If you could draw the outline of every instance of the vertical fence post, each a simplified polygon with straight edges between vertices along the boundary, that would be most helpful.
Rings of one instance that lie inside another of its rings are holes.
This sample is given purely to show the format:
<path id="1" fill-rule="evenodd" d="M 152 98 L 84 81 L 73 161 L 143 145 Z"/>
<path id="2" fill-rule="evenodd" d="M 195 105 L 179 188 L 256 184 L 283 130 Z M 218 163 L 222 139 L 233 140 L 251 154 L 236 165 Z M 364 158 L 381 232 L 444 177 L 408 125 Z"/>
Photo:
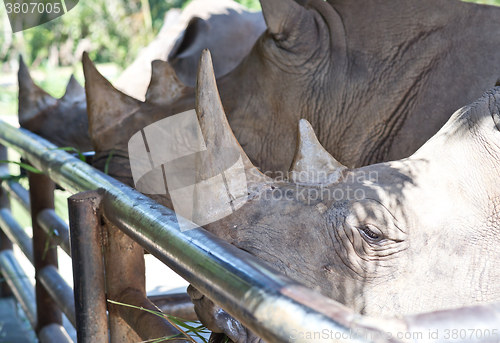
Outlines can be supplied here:
<path id="1" fill-rule="evenodd" d="M 38 324 L 36 330 L 38 332 L 45 326 L 53 323 L 62 324 L 62 319 L 61 310 L 42 284 L 38 279 L 38 271 L 47 266 L 52 265 L 56 268 L 58 267 L 57 252 L 57 247 L 52 246 L 50 238 L 39 225 L 37 219 L 38 213 L 45 209 L 54 209 L 54 196 L 55 184 L 47 175 L 28 172 L 29 188 L 33 234 L 33 249 L 36 284 L 37 320 Z"/>
<path id="2" fill-rule="evenodd" d="M 110 223 L 106 223 L 108 237 L 107 244 L 105 248 L 105 259 L 106 281 L 108 296 L 109 299 L 120 302 L 125 302 L 122 298 L 124 290 L 137 291 L 145 295 L 145 272 L 144 249 L 119 229 Z M 112 304 L 108 304 L 110 324 L 111 343 L 141 342 L 142 340 L 130 326 L 126 322 L 120 314 L 121 306 Z"/>
<path id="3" fill-rule="evenodd" d="M 0 251 L 9 249 L 13 249 L 13 245 L 0 227 Z M 10 209 L 10 204 L 8 196 L 4 191 L 2 187 L 0 187 L 0 208 L 6 208 Z M 13 295 L 9 287 L 5 281 L 0 282 L 0 297 L 7 297 Z M 0 160 L 8 160 L 8 155 L 6 146 L 0 145 Z M 9 175 L 9 169 L 8 164 L 3 164 L 3 162 L 0 166 L 0 178 L 5 175 Z"/>
<path id="4" fill-rule="evenodd" d="M 108 320 L 106 312 L 107 308 L 105 290 L 103 253 L 102 246 L 102 235 L 101 220 L 98 209 L 101 197 L 97 191 L 88 191 L 73 195 L 68 200 L 70 228 L 71 251 L 73 267 L 77 338 L 79 343 L 108 343 Z"/>

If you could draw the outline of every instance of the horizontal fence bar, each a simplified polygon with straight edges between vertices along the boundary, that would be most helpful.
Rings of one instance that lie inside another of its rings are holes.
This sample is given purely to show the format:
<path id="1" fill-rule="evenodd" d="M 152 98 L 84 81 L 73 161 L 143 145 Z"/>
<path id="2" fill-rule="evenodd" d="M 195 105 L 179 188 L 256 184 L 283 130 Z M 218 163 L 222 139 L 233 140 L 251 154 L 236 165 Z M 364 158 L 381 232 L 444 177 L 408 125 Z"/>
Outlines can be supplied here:
<path id="1" fill-rule="evenodd" d="M 54 266 L 50 265 L 45 267 L 38 272 L 38 279 L 69 320 L 74 327 L 76 327 L 76 321 L 74 297 L 73 290 L 60 275 L 57 269 Z"/>
<path id="2" fill-rule="evenodd" d="M 199 228 L 181 232 L 174 212 L 165 208 L 134 190 L 61 151 L 54 150 L 54 145 L 25 130 L 18 130 L 0 120 L 0 143 L 15 149 L 33 165 L 48 174 L 56 182 L 72 193 L 102 188 L 105 192 L 101 203 L 101 211 L 106 218 L 198 289 L 263 338 L 271 342 L 305 342 L 309 340 L 291 339 L 290 332 L 316 332 L 333 331 L 343 338 L 320 340 L 327 342 L 367 342 L 366 336 L 387 337 L 387 333 L 401 333 L 418 330 L 426 331 L 437 327 L 459 329 L 464 326 L 477 327 L 488 318 L 488 323 L 496 329 L 500 321 L 500 304 L 482 305 L 405 317 L 401 319 L 368 318 L 360 315 L 332 300 L 304 287 L 267 266 L 264 262 Z M 381 339 L 376 342 L 398 342 L 405 339 L 394 334 L 390 340 Z M 361 329 L 366 335 L 352 337 L 348 335 Z M 410 340 L 414 342 L 433 341 L 424 337 Z M 492 342 L 491 338 L 483 337 L 476 342 Z M 465 342 L 469 340 L 458 339 L 454 342 Z"/>
<path id="3" fill-rule="evenodd" d="M 178 293 L 174 294 L 165 294 L 152 296 L 148 296 L 148 299 L 158 307 L 162 312 L 167 314 L 173 316 L 187 320 L 195 321 L 199 319 L 198 318 L 194 309 L 194 305 L 190 297 L 187 293 Z"/>
<path id="4" fill-rule="evenodd" d="M 45 288 L 50 295 L 67 316 L 71 323 L 75 326 L 75 308 L 74 303 L 73 290 L 61 276 L 56 268 L 52 266 L 48 266 L 39 271 L 38 278 L 42 283 Z M 34 261 L 33 256 L 33 247 L 32 240 L 17 222 L 8 209 L 0 209 L 0 225 L 10 240 L 18 245 L 21 250 L 30 261 L 32 265 Z"/>
<path id="5" fill-rule="evenodd" d="M 47 325 L 41 329 L 38 335 L 39 341 L 41 343 L 73 343 L 73 341 L 70 337 L 66 331 L 63 326 L 54 323 Z"/>
<path id="6" fill-rule="evenodd" d="M 0 253 L 0 269 L 4 278 L 11 289 L 16 298 L 19 302 L 27 317 L 31 324 L 32 328 L 37 328 L 37 323 L 36 304 L 34 288 L 23 270 L 17 261 L 12 250 L 5 250 Z"/>
<path id="7" fill-rule="evenodd" d="M 14 243 L 18 245 L 21 250 L 31 263 L 33 266 L 34 260 L 32 240 L 27 234 L 24 230 L 17 222 L 9 209 L 4 208 L 0 210 L 0 226 L 9 239 Z"/>
<path id="8" fill-rule="evenodd" d="M 30 211 L 30 203 L 29 192 L 20 184 L 16 181 L 12 180 L 7 180 L 2 183 L 2 187 L 17 201 L 22 205 L 22 207 L 28 211 Z"/>
<path id="9" fill-rule="evenodd" d="M 59 245 L 70 257 L 69 232 L 68 225 L 57 215 L 53 209 L 48 209 L 41 211 L 37 218 L 38 223 L 57 245 Z M 30 202 L 29 201 L 29 192 L 21 185 L 14 180 L 8 180 L 9 187 L 4 187 L 4 190 L 12 196 L 27 210 L 29 211 Z"/>
<path id="10" fill-rule="evenodd" d="M 361 316 L 335 302 L 301 286 L 296 282 L 280 274 L 255 257 L 233 246 L 202 229 L 197 229 L 181 232 L 174 212 L 161 206 L 143 195 L 81 161 L 60 150 L 54 150 L 56 146 L 26 130 L 18 129 L 0 121 L 0 143 L 15 149 L 35 167 L 47 173 L 57 183 L 72 193 L 103 188 L 106 192 L 103 201 L 103 210 L 106 217 L 147 250 L 242 322 L 245 325 L 265 339 L 275 342 L 289 342 L 291 329 L 306 332 L 320 331 L 324 329 L 348 333 L 350 329 L 348 325 L 363 321 Z M 331 311 L 343 312 L 353 320 L 348 323 L 340 323 L 329 316 Z M 318 299 L 313 311 L 303 299 Z M 298 294 L 293 300 L 287 294 Z M 360 338 L 350 342 L 366 342 Z M 329 304 L 330 310 L 324 310 L 325 304 Z"/>
<path id="11" fill-rule="evenodd" d="M 71 252 L 69 240 L 69 229 L 67 224 L 57 215 L 53 209 L 45 209 L 40 212 L 37 217 L 37 221 L 42 228 L 47 234 L 53 242 L 60 246 L 69 256 L 71 256 Z"/>

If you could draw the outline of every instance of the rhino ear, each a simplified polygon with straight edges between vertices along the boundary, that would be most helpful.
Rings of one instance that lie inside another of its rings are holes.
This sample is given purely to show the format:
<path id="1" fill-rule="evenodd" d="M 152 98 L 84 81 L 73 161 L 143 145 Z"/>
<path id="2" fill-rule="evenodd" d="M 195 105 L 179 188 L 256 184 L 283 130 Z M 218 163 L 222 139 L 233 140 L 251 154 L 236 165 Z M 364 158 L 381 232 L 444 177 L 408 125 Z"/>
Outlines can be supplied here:
<path id="1" fill-rule="evenodd" d="M 92 139 L 94 140 L 111 128 L 115 126 L 138 109 L 140 102 L 128 96 L 114 88 L 99 72 L 94 65 L 85 51 L 82 58 L 82 61 L 85 79 L 85 87 L 87 102 L 87 110 L 89 122 L 89 129 Z"/>
<path id="2" fill-rule="evenodd" d="M 300 119 L 298 126 L 298 137 L 296 151 L 289 174 L 290 181 L 299 184 L 315 186 L 327 186 L 338 181 L 341 176 L 342 171 L 348 168 L 339 162 L 325 150 L 318 140 L 310 123 L 304 119 Z"/>
<path id="3" fill-rule="evenodd" d="M 73 101 L 84 100 L 85 98 L 85 90 L 78 82 L 74 77 L 72 74 L 66 88 L 66 90 L 64 96 L 60 99 L 68 101 L 69 100 Z"/>
<path id="4" fill-rule="evenodd" d="M 57 101 L 56 99 L 48 94 L 34 83 L 31 77 L 28 69 L 23 60 L 22 56 L 20 56 L 19 61 L 18 81 L 19 85 L 19 95 L 18 99 L 19 103 L 18 111 L 19 115 L 19 122 L 22 127 L 29 121 L 49 108 L 56 105 Z"/>
<path id="5" fill-rule="evenodd" d="M 266 22 L 269 33 L 273 35 L 275 39 L 279 41 L 287 39 L 292 36 L 299 36 L 302 22 L 302 16 L 309 16 L 308 11 L 300 5 L 307 1 L 300 1 L 300 4 L 293 0 L 261 0 L 262 11 Z"/>
<path id="6" fill-rule="evenodd" d="M 186 28 L 180 35 L 168 56 L 168 60 L 173 60 L 177 58 L 185 57 L 186 52 L 189 52 L 189 49 L 195 44 L 198 39 L 200 34 L 209 30 L 209 26 L 207 22 L 203 19 L 198 17 L 193 17 L 189 22 Z"/>
<path id="7" fill-rule="evenodd" d="M 222 158 L 214 158 L 215 153 L 227 148 L 237 152 L 241 156 L 243 165 L 246 171 L 252 170 L 251 175 L 258 177 L 265 177 L 254 166 L 239 144 L 231 129 L 226 116 L 219 96 L 210 53 L 206 48 L 201 55 L 197 77 L 196 96 L 196 110 L 204 141 L 201 146 L 205 146 L 208 152 L 201 157 L 197 162 L 197 173 L 209 174 L 213 171 L 218 171 L 223 170 L 227 162 Z"/>
<path id="8" fill-rule="evenodd" d="M 146 94 L 146 102 L 158 105 L 168 105 L 178 99 L 182 92 L 186 87 L 178 78 L 175 72 L 169 63 L 161 60 L 156 60 L 152 62 L 152 72 L 151 81 Z"/>
<path id="9" fill-rule="evenodd" d="M 496 82 L 495 86 L 500 86 L 500 77 L 499 77 Z"/>

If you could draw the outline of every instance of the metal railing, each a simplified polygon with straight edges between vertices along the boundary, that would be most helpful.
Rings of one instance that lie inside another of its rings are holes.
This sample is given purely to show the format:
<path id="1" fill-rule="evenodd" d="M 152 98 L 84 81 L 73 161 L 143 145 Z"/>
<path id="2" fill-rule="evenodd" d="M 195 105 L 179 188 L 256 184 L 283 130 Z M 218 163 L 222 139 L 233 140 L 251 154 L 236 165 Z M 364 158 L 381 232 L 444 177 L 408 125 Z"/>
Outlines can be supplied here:
<path id="1" fill-rule="evenodd" d="M 6 238 L 18 245 L 36 268 L 36 298 L 30 283 L 24 279 L 7 277 L 8 285 L 21 304 L 41 341 L 47 339 L 70 342 L 60 322 L 59 307 L 76 327 L 79 342 L 123 342 L 150 339 L 179 333 L 168 321 L 146 312 L 124 307 L 116 308 L 107 303 L 105 299 L 119 296 L 120 301 L 148 308 L 156 309 L 146 297 L 142 288 L 129 279 L 144 273 L 137 259 L 128 259 L 127 252 L 119 254 L 121 241 L 132 238 L 134 242 L 152 254 L 246 326 L 268 342 L 359 342 L 438 341 L 429 336 L 431 329 L 442 330 L 500 328 L 500 303 L 405 317 L 401 319 L 368 318 L 354 312 L 340 304 L 305 287 L 276 271 L 260 260 L 199 228 L 180 232 L 174 212 L 160 205 L 129 187 L 106 175 L 28 131 L 14 128 L 0 120 L 0 143 L 19 152 L 26 161 L 45 174 L 30 174 L 30 199 L 22 187 L 11 180 L 2 182 L 2 190 L 32 212 L 34 239 L 30 239 L 14 220 L 4 199 L 0 211 L 0 226 L 7 238 L 1 237 L 0 270 L 4 276 L 23 273 L 12 254 L 12 247 Z M 57 257 L 53 248 L 45 249 L 43 259 L 40 255 L 40 246 L 50 239 L 73 257 L 74 291 L 62 280 L 57 270 Z M 53 212 L 53 181 L 74 195 L 69 198 L 71 249 L 68 243 L 68 227 Z M 500 342 L 489 336 L 478 340 L 482 342 Z M 312 339 L 304 333 L 321 333 L 320 337 Z M 114 282 L 122 288 L 115 289 Z"/>

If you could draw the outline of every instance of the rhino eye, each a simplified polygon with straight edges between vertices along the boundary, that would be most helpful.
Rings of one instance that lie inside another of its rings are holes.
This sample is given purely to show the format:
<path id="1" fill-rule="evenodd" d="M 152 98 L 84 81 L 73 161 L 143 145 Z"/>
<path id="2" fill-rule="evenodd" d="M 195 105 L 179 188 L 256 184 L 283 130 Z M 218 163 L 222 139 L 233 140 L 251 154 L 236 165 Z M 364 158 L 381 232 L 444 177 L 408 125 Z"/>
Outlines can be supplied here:
<path id="1" fill-rule="evenodd" d="M 365 225 L 359 228 L 359 230 L 368 238 L 372 240 L 379 240 L 381 237 L 381 235 L 374 231 L 377 229 L 373 229 L 369 227 L 371 226 Z"/>

